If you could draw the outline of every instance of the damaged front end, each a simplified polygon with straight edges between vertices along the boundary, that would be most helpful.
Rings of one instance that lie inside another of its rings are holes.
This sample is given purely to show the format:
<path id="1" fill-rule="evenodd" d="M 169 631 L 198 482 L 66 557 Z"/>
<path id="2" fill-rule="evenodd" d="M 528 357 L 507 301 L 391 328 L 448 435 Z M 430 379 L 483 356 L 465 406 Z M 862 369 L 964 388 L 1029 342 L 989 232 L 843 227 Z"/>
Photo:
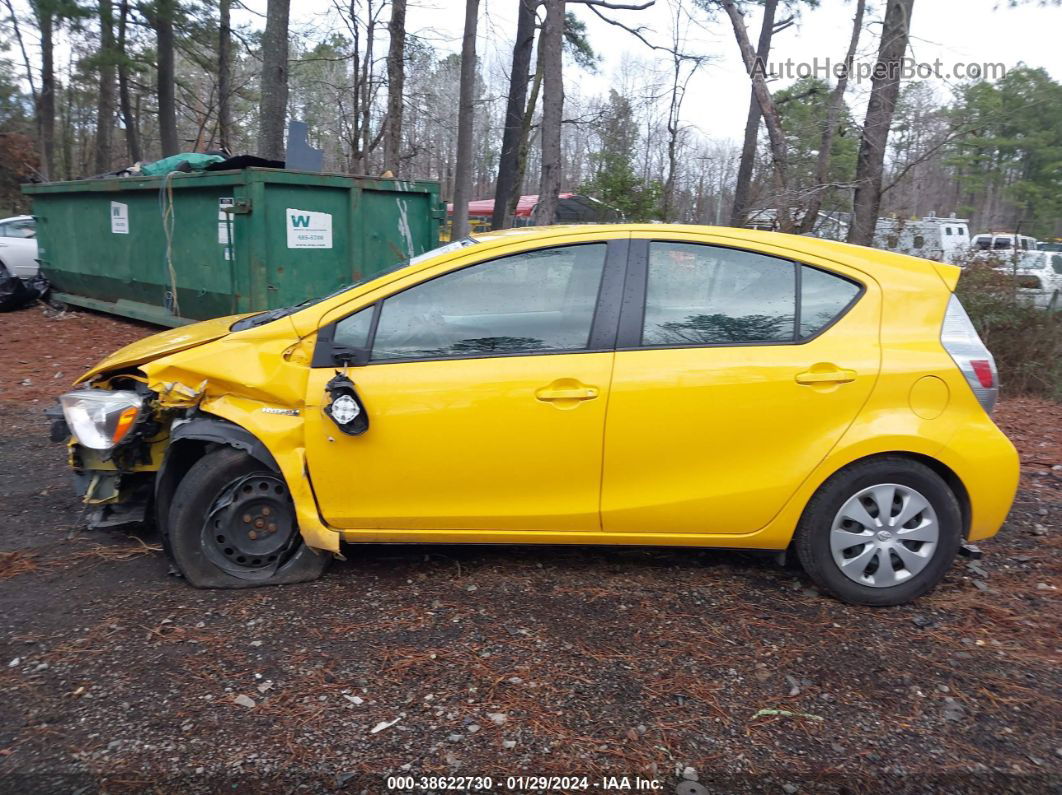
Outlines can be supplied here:
<path id="1" fill-rule="evenodd" d="M 58 404 L 45 412 L 51 421 L 51 440 L 58 442 L 66 442 L 75 490 L 89 509 L 85 522 L 93 529 L 145 523 L 151 515 L 155 478 L 162 464 L 168 444 L 174 411 L 161 405 L 157 394 L 149 389 L 143 376 L 131 373 L 117 375 L 62 395 Z"/>

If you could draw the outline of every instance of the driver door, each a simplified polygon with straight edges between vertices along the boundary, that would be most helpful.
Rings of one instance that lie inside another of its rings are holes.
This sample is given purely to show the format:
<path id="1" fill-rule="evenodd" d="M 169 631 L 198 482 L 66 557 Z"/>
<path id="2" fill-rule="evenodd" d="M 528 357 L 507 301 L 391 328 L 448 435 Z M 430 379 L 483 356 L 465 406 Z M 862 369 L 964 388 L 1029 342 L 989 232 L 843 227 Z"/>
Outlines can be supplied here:
<path id="1" fill-rule="evenodd" d="M 357 437 L 344 434 L 324 411 L 328 398 L 326 385 L 341 366 L 314 367 L 309 378 L 305 426 L 309 471 L 321 514 L 332 527 L 349 529 L 598 531 L 605 408 L 610 387 L 618 312 L 601 311 L 600 304 L 620 295 L 627 240 L 621 239 L 535 249 L 469 265 L 427 279 L 346 317 L 320 332 L 339 349 L 367 349 L 367 364 L 346 369 L 369 418 L 369 429 Z"/>

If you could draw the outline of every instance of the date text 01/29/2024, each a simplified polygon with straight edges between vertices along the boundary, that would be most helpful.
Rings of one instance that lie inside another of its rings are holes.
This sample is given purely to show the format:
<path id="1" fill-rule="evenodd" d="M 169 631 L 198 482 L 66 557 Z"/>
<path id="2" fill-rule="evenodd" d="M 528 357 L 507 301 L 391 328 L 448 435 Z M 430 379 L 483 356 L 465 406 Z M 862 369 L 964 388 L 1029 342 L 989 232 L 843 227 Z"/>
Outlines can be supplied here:
<path id="1" fill-rule="evenodd" d="M 554 791 L 564 792 L 593 790 L 607 792 L 640 791 L 646 792 L 662 790 L 664 785 L 659 781 L 639 776 L 605 776 L 598 779 L 591 779 L 586 776 L 545 776 L 523 775 L 498 778 L 486 776 L 389 776 L 386 781 L 387 790 L 391 792 L 445 791 L 470 792 L 513 791 L 535 792 Z"/>

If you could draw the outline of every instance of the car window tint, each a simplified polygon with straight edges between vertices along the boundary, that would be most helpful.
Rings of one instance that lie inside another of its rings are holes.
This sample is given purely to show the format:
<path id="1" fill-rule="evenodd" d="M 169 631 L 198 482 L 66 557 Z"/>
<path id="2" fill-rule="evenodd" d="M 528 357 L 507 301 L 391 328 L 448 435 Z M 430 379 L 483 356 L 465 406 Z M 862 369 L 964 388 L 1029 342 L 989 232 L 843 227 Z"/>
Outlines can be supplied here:
<path id="1" fill-rule="evenodd" d="M 373 313 L 373 307 L 369 306 L 343 319 L 336 324 L 333 340 L 334 346 L 342 348 L 357 349 L 364 349 L 368 347 Z"/>
<path id="2" fill-rule="evenodd" d="M 500 354 L 583 349 L 587 347 L 605 260 L 606 243 L 545 249 L 511 256 L 452 272 L 411 288 L 384 300 L 373 345 L 372 360 Z"/>
<path id="3" fill-rule="evenodd" d="M 812 336 L 833 321 L 848 305 L 859 292 L 860 286 L 839 276 L 807 266 L 802 266 L 801 281 L 801 311 L 800 334 L 802 339 Z"/>
<path id="4" fill-rule="evenodd" d="M 642 337 L 642 345 L 725 344 L 780 341 L 787 342 L 794 340 L 795 290 L 795 266 L 789 261 L 750 252 L 696 244 L 655 242 L 650 244 L 645 313 Z"/>

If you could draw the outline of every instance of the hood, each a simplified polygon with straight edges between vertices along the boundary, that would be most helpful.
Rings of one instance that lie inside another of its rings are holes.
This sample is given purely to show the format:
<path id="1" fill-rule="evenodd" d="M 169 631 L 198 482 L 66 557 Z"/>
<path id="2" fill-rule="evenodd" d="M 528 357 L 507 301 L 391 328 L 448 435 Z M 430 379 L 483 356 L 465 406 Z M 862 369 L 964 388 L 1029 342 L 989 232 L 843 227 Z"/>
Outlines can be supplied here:
<path id="1" fill-rule="evenodd" d="M 99 362 L 77 379 L 74 384 L 84 383 L 95 376 L 107 371 L 129 368 L 151 361 L 158 358 L 207 343 L 228 335 L 232 324 L 239 319 L 248 315 L 243 314 L 212 319 L 172 329 L 146 337 L 122 348 Z"/>

